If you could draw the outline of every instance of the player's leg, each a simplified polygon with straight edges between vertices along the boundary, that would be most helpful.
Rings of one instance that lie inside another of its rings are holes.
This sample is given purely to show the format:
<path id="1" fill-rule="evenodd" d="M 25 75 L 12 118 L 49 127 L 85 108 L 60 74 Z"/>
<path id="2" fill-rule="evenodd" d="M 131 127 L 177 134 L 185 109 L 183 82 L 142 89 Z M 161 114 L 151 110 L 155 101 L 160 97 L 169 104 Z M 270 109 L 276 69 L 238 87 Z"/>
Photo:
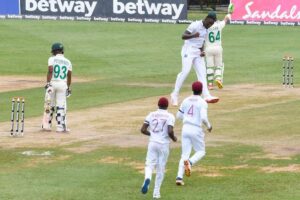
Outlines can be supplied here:
<path id="1" fill-rule="evenodd" d="M 153 198 L 160 198 L 160 188 L 162 184 L 164 178 L 165 168 L 169 154 L 169 144 L 162 144 L 158 145 L 160 146 L 158 150 L 159 152 L 158 158 L 158 162 L 156 168 L 156 176 L 155 185 L 153 193 Z"/>
<path id="2" fill-rule="evenodd" d="M 184 47 L 183 47 L 181 55 L 182 57 L 182 69 L 180 73 L 177 76 L 174 89 L 171 95 L 171 101 L 172 105 L 178 106 L 178 98 L 179 92 L 183 84 L 189 73 L 191 69 L 193 60 L 194 58 L 189 56 L 188 54 L 188 50 Z"/>
<path id="3" fill-rule="evenodd" d="M 48 88 L 47 88 L 44 99 L 44 111 L 42 123 L 42 129 L 46 131 L 51 131 L 52 122 L 53 114 L 55 110 L 55 91 L 53 87 L 51 86 Z"/>
<path id="4" fill-rule="evenodd" d="M 223 88 L 223 59 L 222 55 L 223 51 L 222 47 L 218 47 L 216 50 L 215 62 L 216 64 L 215 79 L 216 83 L 220 89 Z"/>
<path id="5" fill-rule="evenodd" d="M 146 158 L 145 167 L 145 176 L 143 184 L 141 190 L 142 193 L 145 194 L 148 192 L 149 187 L 152 177 L 153 170 L 154 170 L 157 163 L 157 155 L 155 143 L 150 142 L 148 145 L 148 149 Z"/>
<path id="6" fill-rule="evenodd" d="M 179 160 L 178 172 L 176 180 L 176 184 L 179 185 L 183 185 L 183 176 L 185 172 L 184 161 L 187 160 L 188 160 L 192 150 L 192 143 L 189 137 L 188 138 L 188 134 L 183 131 L 182 136 L 182 152 L 180 162 Z"/>
<path id="7" fill-rule="evenodd" d="M 211 53 L 211 50 L 207 48 L 206 51 L 206 61 L 207 73 L 207 77 L 208 89 L 212 89 L 213 87 L 214 78 L 215 74 L 215 68 L 214 59 L 214 55 L 212 51 Z"/>
<path id="8" fill-rule="evenodd" d="M 197 130 L 197 133 L 195 133 L 191 136 L 192 138 L 192 145 L 195 152 L 193 156 L 189 159 L 191 165 L 193 165 L 195 164 L 204 157 L 206 153 L 205 150 L 204 134 L 201 130 Z"/>
<path id="9" fill-rule="evenodd" d="M 194 68 L 196 72 L 198 80 L 202 83 L 203 87 L 202 92 L 202 94 L 205 100 L 209 103 L 214 103 L 218 102 L 219 98 L 217 97 L 211 96 L 209 91 L 208 88 L 207 83 L 207 79 L 205 63 L 203 57 L 196 57 L 193 62 Z"/>
<path id="10" fill-rule="evenodd" d="M 67 104 L 66 93 L 67 85 L 63 82 L 58 82 L 56 87 L 57 88 L 56 95 L 56 115 L 57 127 L 56 131 L 59 132 L 66 132 L 68 131 L 66 122 Z"/>

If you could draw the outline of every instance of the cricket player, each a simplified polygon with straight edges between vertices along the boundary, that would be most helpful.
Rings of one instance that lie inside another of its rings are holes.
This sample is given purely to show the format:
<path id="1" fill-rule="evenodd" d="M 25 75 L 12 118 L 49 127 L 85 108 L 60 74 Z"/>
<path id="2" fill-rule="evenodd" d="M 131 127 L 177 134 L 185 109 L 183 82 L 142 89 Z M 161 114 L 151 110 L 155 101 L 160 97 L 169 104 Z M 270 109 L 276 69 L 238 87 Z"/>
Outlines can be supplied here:
<path id="1" fill-rule="evenodd" d="M 172 105 L 177 106 L 178 104 L 178 98 L 179 92 L 182 86 L 190 71 L 193 65 L 198 79 L 203 83 L 203 96 L 205 100 L 209 103 L 215 103 L 220 99 L 217 97 L 211 96 L 207 86 L 207 81 L 206 68 L 204 60 L 205 52 L 203 51 L 204 43 L 207 33 L 207 29 L 211 27 L 216 19 L 216 15 L 215 12 L 210 12 L 205 19 L 201 21 L 196 21 L 190 24 L 183 34 L 181 39 L 185 40 L 182 49 L 181 53 L 182 61 L 182 70 L 177 76 L 175 87 L 172 93 L 171 92 L 171 97 Z"/>
<path id="2" fill-rule="evenodd" d="M 152 173 L 155 168 L 156 170 L 156 174 L 155 185 L 153 193 L 153 198 L 158 199 L 161 197 L 160 192 L 160 188 L 164 178 L 165 167 L 166 165 L 169 153 L 169 144 L 171 138 L 175 143 L 177 140 L 173 130 L 175 119 L 174 115 L 167 111 L 168 105 L 168 99 L 163 97 L 158 100 L 158 110 L 150 113 L 146 118 L 142 127 L 141 132 L 146 135 L 150 136 L 149 141 L 147 154 L 145 166 L 145 177 L 143 185 L 140 191 L 145 195 L 148 191 L 150 182 L 152 177 Z"/>
<path id="3" fill-rule="evenodd" d="M 200 160 L 205 156 L 205 150 L 204 133 L 202 129 L 202 125 L 204 124 L 209 132 L 212 132 L 212 127 L 208 119 L 207 113 L 208 105 L 206 101 L 200 96 L 202 92 L 203 84 L 198 81 L 192 84 L 192 88 L 193 94 L 185 99 L 182 103 L 178 112 L 177 113 L 177 117 L 183 121 L 182 134 L 182 154 L 180 159 L 178 172 L 176 180 L 176 185 L 184 185 L 183 179 L 183 175 L 190 176 L 191 174 L 191 166 L 196 164 Z M 193 147 L 195 153 L 191 158 L 190 156 L 191 152 Z"/>
<path id="4" fill-rule="evenodd" d="M 215 82 L 220 90 L 221 89 L 223 88 L 223 80 L 224 66 L 222 54 L 223 54 L 222 41 L 222 30 L 230 19 L 231 19 L 231 15 L 233 12 L 234 8 L 233 4 L 230 4 L 228 8 L 228 13 L 224 18 L 222 21 L 217 21 L 208 29 L 208 33 L 206 37 L 205 44 L 205 45 L 207 72 L 208 89 L 213 89 L 213 83 Z"/>
<path id="5" fill-rule="evenodd" d="M 45 100 L 49 97 L 50 101 L 50 108 L 47 116 L 44 115 L 43 124 L 42 128 L 47 131 L 51 131 L 51 126 L 53 114 L 56 107 L 56 119 L 57 123 L 56 132 L 68 132 L 66 119 L 67 105 L 67 99 L 71 94 L 71 89 L 70 89 L 72 74 L 72 64 L 68 59 L 64 57 L 64 48 L 63 44 L 59 43 L 53 43 L 51 50 L 52 56 L 48 60 L 48 64 L 47 83 L 45 87 L 46 91 Z"/>

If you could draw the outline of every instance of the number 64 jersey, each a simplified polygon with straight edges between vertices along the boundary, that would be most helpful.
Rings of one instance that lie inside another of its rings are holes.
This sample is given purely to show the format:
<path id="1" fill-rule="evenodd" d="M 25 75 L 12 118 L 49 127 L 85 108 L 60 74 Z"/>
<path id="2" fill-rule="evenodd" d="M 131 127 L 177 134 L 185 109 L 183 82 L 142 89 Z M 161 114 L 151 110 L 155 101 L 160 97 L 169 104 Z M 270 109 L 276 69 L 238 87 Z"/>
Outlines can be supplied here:
<path id="1" fill-rule="evenodd" d="M 68 71 L 72 71 L 72 65 L 70 61 L 66 58 L 65 58 L 63 54 L 58 54 L 55 56 L 53 56 L 48 59 L 48 66 L 53 66 L 53 73 L 51 81 L 62 81 L 67 82 L 67 77 Z"/>
<path id="2" fill-rule="evenodd" d="M 170 139 L 168 133 L 168 126 L 170 126 L 174 127 L 175 122 L 175 118 L 173 114 L 169 113 L 167 110 L 159 109 L 157 111 L 153 112 L 150 113 L 146 118 L 144 123 L 149 125 L 149 127 L 148 129 L 151 135 L 149 141 L 152 142 L 156 142 L 162 144 L 168 144 L 170 143 Z"/>
<path id="3" fill-rule="evenodd" d="M 206 48 L 208 47 L 217 46 L 221 46 L 222 44 L 222 30 L 225 26 L 226 24 L 224 20 L 222 21 L 217 21 L 208 29 L 208 33 L 206 37 L 205 44 Z"/>

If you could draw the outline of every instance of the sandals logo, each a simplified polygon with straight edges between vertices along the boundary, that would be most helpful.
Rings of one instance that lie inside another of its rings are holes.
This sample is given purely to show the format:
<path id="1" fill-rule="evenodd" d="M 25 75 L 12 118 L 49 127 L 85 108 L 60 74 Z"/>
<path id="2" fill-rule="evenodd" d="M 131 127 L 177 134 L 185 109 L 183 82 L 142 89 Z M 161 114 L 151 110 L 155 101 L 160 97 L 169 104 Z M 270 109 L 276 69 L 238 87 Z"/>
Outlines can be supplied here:
<path id="1" fill-rule="evenodd" d="M 41 12 L 46 14 L 53 13 L 73 13 L 82 14 L 86 17 L 91 17 L 93 14 L 98 2 L 96 1 L 87 1 L 71 0 L 67 1 L 63 0 L 25 0 L 25 10 L 27 13 L 30 12 Z"/>

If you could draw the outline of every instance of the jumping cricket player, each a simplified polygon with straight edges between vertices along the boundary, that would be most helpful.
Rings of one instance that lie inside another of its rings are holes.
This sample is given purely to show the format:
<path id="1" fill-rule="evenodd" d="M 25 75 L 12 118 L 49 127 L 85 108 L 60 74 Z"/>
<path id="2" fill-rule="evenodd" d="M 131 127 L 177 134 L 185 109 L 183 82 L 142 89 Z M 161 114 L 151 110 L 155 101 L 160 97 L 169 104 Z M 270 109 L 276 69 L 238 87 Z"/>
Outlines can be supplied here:
<path id="1" fill-rule="evenodd" d="M 217 85 L 219 89 L 223 88 L 223 79 L 224 67 L 223 58 L 222 53 L 223 55 L 222 40 L 222 30 L 230 19 L 231 19 L 231 15 L 233 12 L 234 8 L 233 4 L 230 4 L 228 8 L 228 13 L 230 13 L 226 15 L 222 21 L 217 21 L 208 29 L 208 33 L 206 37 L 207 37 L 205 43 L 205 47 L 207 71 L 207 76 L 208 88 L 212 90 L 214 81 Z"/>
<path id="2" fill-rule="evenodd" d="M 60 43 L 53 43 L 51 50 L 52 56 L 48 60 L 48 64 L 47 83 L 45 87 L 46 91 L 45 100 L 45 110 L 43 122 L 42 126 L 43 130 L 51 131 L 52 119 L 54 111 L 56 110 L 56 117 L 57 125 L 56 132 L 68 132 L 66 119 L 67 105 L 67 97 L 71 96 L 70 84 L 71 86 L 72 68 L 72 64 L 68 59 L 64 57 L 64 46 Z"/>
<path id="3" fill-rule="evenodd" d="M 205 135 L 202 129 L 202 123 L 206 126 L 208 131 L 211 133 L 212 127 L 208 119 L 207 113 L 208 105 L 206 101 L 199 95 L 201 95 L 203 86 L 201 82 L 197 81 L 192 84 L 192 88 L 193 94 L 185 99 L 182 103 L 178 112 L 177 113 L 177 117 L 183 121 L 182 134 L 182 153 L 181 158 L 179 164 L 178 172 L 176 180 L 176 185 L 184 185 L 183 178 L 184 173 L 188 178 L 191 174 L 191 166 L 196 164 L 200 160 L 204 157 L 205 153 L 205 144 L 204 137 Z M 195 153 L 191 158 L 190 156 L 191 152 L 193 147 Z"/>
<path id="4" fill-rule="evenodd" d="M 183 34 L 182 39 L 184 40 L 184 44 L 182 48 L 181 54 L 182 60 L 182 71 L 178 74 L 173 92 L 171 93 L 171 97 L 172 105 L 177 106 L 178 104 L 178 100 L 179 92 L 182 86 L 190 71 L 193 65 L 198 79 L 203 83 L 203 96 L 205 100 L 209 103 L 215 103 L 220 99 L 217 97 L 211 96 L 207 86 L 207 81 L 206 68 L 204 60 L 205 53 L 203 52 L 204 43 L 207 33 L 207 29 L 211 27 L 216 19 L 216 15 L 214 12 L 210 12 L 204 20 L 200 21 L 196 21 L 190 24 Z"/>
<path id="5" fill-rule="evenodd" d="M 169 154 L 169 144 L 171 138 L 175 143 L 178 139 L 174 135 L 173 126 L 174 128 L 175 119 L 174 115 L 167 111 L 168 105 L 168 100 L 163 97 L 159 99 L 158 104 L 159 109 L 156 111 L 150 113 L 146 118 L 141 130 L 143 134 L 150 136 L 149 141 L 147 154 L 145 166 L 145 177 L 143 185 L 140 191 L 145 195 L 148 191 L 150 182 L 152 177 L 152 173 L 155 168 L 156 170 L 156 174 L 155 185 L 153 193 L 153 198 L 158 199 L 161 197 L 160 192 L 160 188 L 162 184 L 164 178 L 165 168 Z"/>

